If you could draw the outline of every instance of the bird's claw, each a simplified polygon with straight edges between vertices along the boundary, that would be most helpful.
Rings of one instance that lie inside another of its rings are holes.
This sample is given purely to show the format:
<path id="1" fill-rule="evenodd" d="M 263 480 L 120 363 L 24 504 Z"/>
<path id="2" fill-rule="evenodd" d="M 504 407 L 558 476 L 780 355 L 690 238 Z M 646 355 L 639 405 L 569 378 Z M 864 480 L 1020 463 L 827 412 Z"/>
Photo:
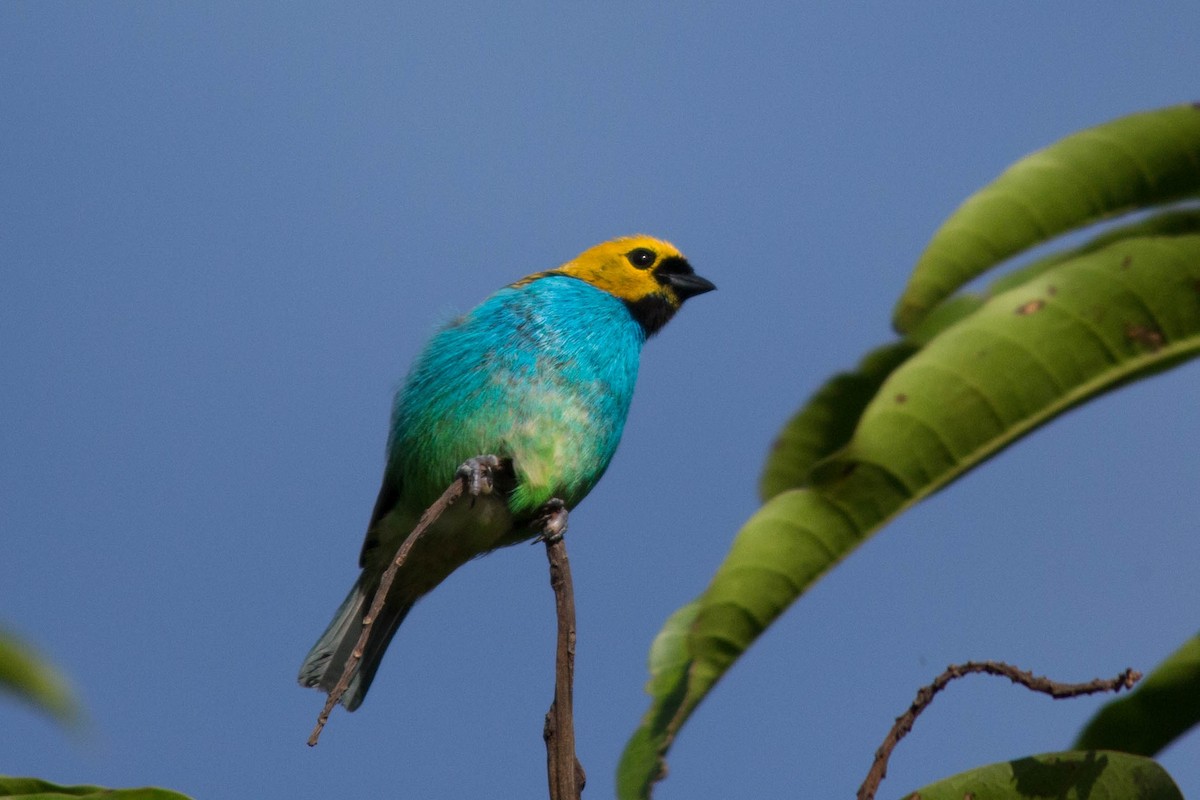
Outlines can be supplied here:
<path id="1" fill-rule="evenodd" d="M 481 455 L 469 459 L 460 466 L 456 472 L 456 477 L 465 481 L 466 492 L 473 498 L 489 494 L 494 490 L 494 472 L 500 469 L 502 465 L 500 458 L 494 455 Z"/>
<path id="2" fill-rule="evenodd" d="M 568 517 L 568 511 L 563 500 L 556 498 L 552 498 L 543 505 L 533 523 L 534 529 L 540 529 L 541 533 L 535 538 L 534 542 L 552 543 L 556 542 L 562 538 L 567 529 Z"/>

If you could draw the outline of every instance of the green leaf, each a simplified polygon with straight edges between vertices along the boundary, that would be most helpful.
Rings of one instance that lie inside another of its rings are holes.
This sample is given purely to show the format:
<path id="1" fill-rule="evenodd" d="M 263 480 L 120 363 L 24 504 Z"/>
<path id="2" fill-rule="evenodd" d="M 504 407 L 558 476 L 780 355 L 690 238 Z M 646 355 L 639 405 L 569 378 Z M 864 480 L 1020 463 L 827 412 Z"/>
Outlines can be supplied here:
<path id="1" fill-rule="evenodd" d="M 978 310 L 988 298 L 1030 282 L 1057 265 L 1128 239 L 1158 236 L 1174 236 L 1200 232 L 1200 209 L 1188 208 L 1161 213 L 1131 224 L 1110 229 L 1081 245 L 1035 260 L 996 279 L 981 293 L 959 293 L 945 300 L 933 308 L 907 336 L 905 340 L 919 345 L 924 344 L 946 328 Z"/>
<path id="2" fill-rule="evenodd" d="M 785 490 L 807 486 L 809 472 L 814 464 L 845 445 L 850 438 L 862 412 L 885 378 L 900 364 L 917 350 L 916 345 L 901 341 L 878 348 L 869 353 L 854 371 L 838 374 L 825 384 L 785 426 L 773 446 L 760 481 L 760 493 L 764 502 Z"/>
<path id="3" fill-rule="evenodd" d="M 60 786 L 35 778 L 9 777 L 0 776 L 0 798 L 13 798 L 13 800 L 60 800 L 66 798 L 91 798 L 95 800 L 190 800 L 184 795 L 160 788 L 108 789 L 89 785 L 67 786 Z"/>
<path id="4" fill-rule="evenodd" d="M 840 448 L 849 440 L 865 406 L 874 396 L 882 382 L 891 372 L 936 335 L 980 309 L 988 298 L 1032 281 L 1057 265 L 1129 239 L 1200 233 L 1200 208 L 1167 212 L 1108 231 L 1083 245 L 1037 260 L 996 280 L 983 294 L 959 294 L 941 303 L 903 340 L 879 347 L 867 354 L 855 370 L 836 375 L 826 383 L 784 427 L 773 446 L 760 479 L 760 496 L 764 502 L 783 491 L 808 485 L 809 473 L 814 464 Z"/>
<path id="5" fill-rule="evenodd" d="M 992 298 L 936 335 L 888 375 L 864 410 L 846 446 L 809 469 L 806 486 L 777 493 L 740 529 L 726 558 L 696 605 L 689 635 L 660 638 L 655 660 L 672 667 L 651 685 L 652 706 L 627 748 L 622 767 L 622 798 L 646 797 L 668 746 L 693 710 L 756 637 L 815 581 L 888 520 L 1051 419 L 1087 399 L 1200 354 L 1200 235 L 1127 239 L 1052 267 L 1028 283 Z M 800 446 L 796 449 L 806 468 L 814 448 Z M 631 776 L 636 764 L 643 770 L 641 783 Z"/>
<path id="6" fill-rule="evenodd" d="M 1057 265 L 1129 239 L 1159 236 L 1175 236 L 1200 233 L 1200 209 L 1188 208 L 1160 213 L 1127 225 L 1109 229 L 1082 245 L 1038 259 L 998 278 L 988 287 L 986 294 L 992 296 L 1024 284 Z M 934 315 L 940 310 L 940 306 L 934 309 Z"/>
<path id="7" fill-rule="evenodd" d="M 893 324 L 898 331 L 909 332 L 940 302 L 970 280 L 1005 259 L 1064 232 L 1121 213 L 1200 195 L 1200 106 L 1188 104 L 1127 116 L 1067 137 L 1014 163 L 996 180 L 966 200 L 936 232 L 918 262 L 894 312 Z"/>
<path id="8" fill-rule="evenodd" d="M 69 684 L 53 666 L 43 660 L 33 649 L 10 634 L 0 629 L 0 688 L 9 692 L 65 723 L 76 723 L 79 718 L 79 707 Z"/>
<path id="9" fill-rule="evenodd" d="M 647 694 L 658 697 L 682 699 L 682 692 L 686 690 L 686 675 L 689 664 L 686 656 L 685 641 L 698 609 L 696 602 L 680 608 L 670 616 L 651 646 L 649 661 L 651 677 L 646 687 Z M 627 747 L 618 767 L 617 790 L 619 797 L 637 797 L 649 794 L 651 784 L 664 776 L 660 770 L 669 739 L 659 741 L 652 738 L 649 732 L 670 727 L 670 719 L 654 719 L 647 717 L 639 731 L 641 738 Z M 652 715 L 656 710 L 670 714 L 674 704 L 666 703 L 656 709 L 651 710 Z"/>
<path id="10" fill-rule="evenodd" d="M 1200 722 L 1200 635 L 1190 639 L 1147 676 L 1131 694 L 1104 706 L 1087 725 L 1078 740 L 1076 747 L 1091 749 L 1103 748 L 1149 756 L 1158 753 L 1180 735 Z"/>
<path id="11" fill-rule="evenodd" d="M 1026 798 L 1065 800 L 1183 800 L 1183 795 L 1170 776 L 1160 765 L 1146 758 L 1118 752 L 1090 751 L 1044 754 L 978 768 L 944 779 L 905 796 L 905 800 L 962 800 L 969 797 L 978 800 L 1020 800 Z"/>

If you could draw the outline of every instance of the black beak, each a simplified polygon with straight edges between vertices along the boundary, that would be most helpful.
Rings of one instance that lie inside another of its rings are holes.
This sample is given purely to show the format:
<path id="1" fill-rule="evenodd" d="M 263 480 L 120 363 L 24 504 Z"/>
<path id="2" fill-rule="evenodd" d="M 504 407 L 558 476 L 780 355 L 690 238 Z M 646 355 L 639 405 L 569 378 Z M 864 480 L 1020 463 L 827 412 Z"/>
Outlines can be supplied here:
<path id="1" fill-rule="evenodd" d="M 688 274 L 682 273 L 671 273 L 664 275 L 665 280 L 675 291 L 681 302 L 687 299 L 717 289 L 714 283 L 693 273 Z"/>
<path id="2" fill-rule="evenodd" d="M 695 274 L 693 269 L 687 261 L 680 257 L 671 257 L 663 260 L 655 272 L 655 277 L 660 283 L 671 286 L 681 302 L 691 297 L 711 291 L 717 287 L 711 282 Z"/>

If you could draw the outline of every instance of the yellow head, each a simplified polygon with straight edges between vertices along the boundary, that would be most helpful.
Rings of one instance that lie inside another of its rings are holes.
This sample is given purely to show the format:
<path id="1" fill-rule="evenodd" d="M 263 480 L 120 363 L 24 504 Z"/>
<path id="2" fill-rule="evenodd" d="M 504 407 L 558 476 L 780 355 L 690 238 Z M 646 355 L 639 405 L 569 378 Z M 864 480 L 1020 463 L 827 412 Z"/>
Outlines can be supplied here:
<path id="1" fill-rule="evenodd" d="M 680 251 L 668 242 L 641 234 L 615 239 L 592 247 L 558 268 L 526 278 L 517 286 L 547 275 L 566 275 L 580 279 L 623 300 L 649 336 L 660 329 L 688 298 L 716 289 L 711 282 L 697 275 Z"/>

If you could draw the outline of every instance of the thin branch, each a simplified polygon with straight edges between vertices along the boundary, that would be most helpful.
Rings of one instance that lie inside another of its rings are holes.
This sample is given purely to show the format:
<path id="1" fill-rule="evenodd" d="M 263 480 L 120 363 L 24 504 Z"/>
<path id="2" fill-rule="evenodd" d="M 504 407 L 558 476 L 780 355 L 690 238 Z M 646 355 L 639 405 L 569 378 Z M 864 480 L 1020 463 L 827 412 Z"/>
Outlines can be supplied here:
<path id="1" fill-rule="evenodd" d="M 568 512 L 561 501 L 553 500 L 545 504 L 541 517 L 533 523 L 542 530 L 540 539 L 545 542 L 551 582 L 555 597 L 558 626 L 556 654 L 556 678 L 554 698 L 545 720 L 543 735 L 546 744 L 548 777 L 551 800 L 578 800 L 587 778 L 576 756 L 573 717 L 573 687 L 576 628 L 572 579 L 563 536 L 566 529 Z M 363 619 L 363 628 L 338 682 L 330 693 L 308 741 L 309 746 L 315 746 L 333 708 L 343 696 L 361 659 L 374 622 L 380 615 L 395 577 L 414 545 L 450 505 L 468 491 L 472 479 L 470 473 L 460 473 L 438 500 L 425 511 L 416 526 L 402 544 L 382 577 L 367 615 Z M 488 479 L 500 477 L 494 473 Z"/>
<path id="2" fill-rule="evenodd" d="M 544 527 L 544 538 L 550 570 L 550 582 L 554 591 L 557 621 L 556 674 L 554 698 L 545 719 L 543 735 L 547 751 L 547 772 L 550 800 L 579 800 L 586 781 L 586 775 L 576 756 L 573 717 L 573 687 L 576 628 L 575 608 L 570 567 L 562 532 L 565 528 L 566 510 L 560 508 L 557 513 L 552 512 Z"/>
<path id="3" fill-rule="evenodd" d="M 464 493 L 468 478 L 459 475 L 447 488 L 438 500 L 425 511 L 409 536 L 404 540 L 391 563 L 385 571 L 375 592 L 371 606 L 363 621 L 363 628 L 338 682 L 330 693 L 307 743 L 311 746 L 315 746 L 332 710 L 344 694 L 361 659 L 374 622 L 382 610 L 397 572 L 406 559 L 413 546 L 450 505 Z"/>
<path id="4" fill-rule="evenodd" d="M 921 688 L 907 711 L 899 717 L 876 752 L 873 763 L 857 794 L 858 800 L 872 800 L 886 774 L 888 760 L 897 743 L 911 731 L 916 718 L 932 701 L 935 695 L 947 686 L 950 681 L 974 673 L 985 673 L 1005 677 L 1032 690 L 1050 695 L 1055 700 L 1103 692 L 1117 692 L 1123 689 L 1130 689 L 1142 677 L 1140 673 L 1128 668 L 1111 680 L 1095 679 L 1087 683 L 1071 684 L 1059 683 L 1001 662 L 988 661 L 951 665 L 929 685 Z"/>

